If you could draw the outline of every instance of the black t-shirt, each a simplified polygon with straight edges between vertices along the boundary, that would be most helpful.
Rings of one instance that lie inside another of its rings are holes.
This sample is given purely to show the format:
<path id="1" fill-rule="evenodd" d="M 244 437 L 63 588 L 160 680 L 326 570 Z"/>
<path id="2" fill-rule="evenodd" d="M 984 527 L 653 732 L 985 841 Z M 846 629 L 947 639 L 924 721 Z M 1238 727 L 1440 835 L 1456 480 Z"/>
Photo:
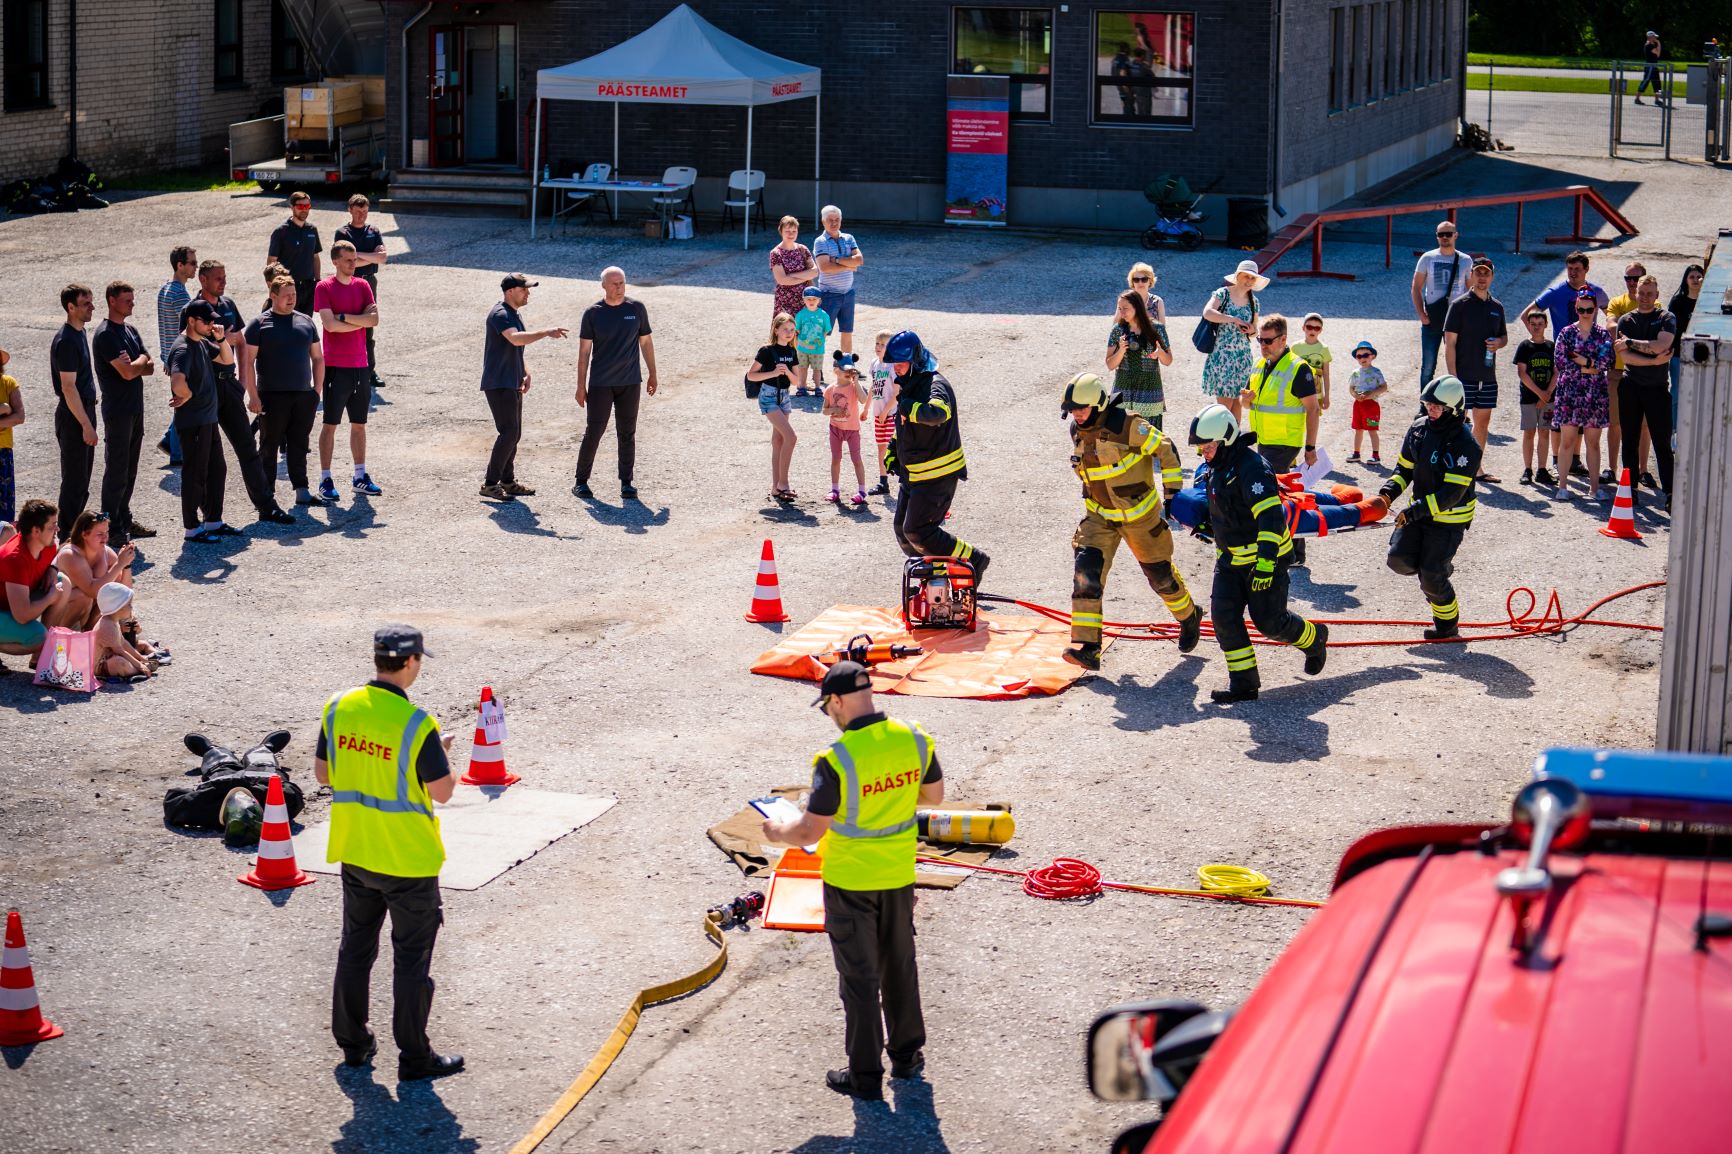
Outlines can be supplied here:
<path id="1" fill-rule="evenodd" d="M 1618 320 L 1618 331 L 1626 340 L 1655 341 L 1662 332 L 1672 333 L 1676 344 L 1677 321 L 1668 311 L 1657 308 L 1648 312 L 1635 311 L 1625 314 Z M 1625 358 L 1624 379 L 1645 386 L 1670 386 L 1669 364 L 1645 365 L 1633 364 Z"/>
<path id="2" fill-rule="evenodd" d="M 1445 320 L 1444 332 L 1457 334 L 1455 375 L 1464 382 L 1495 383 L 1495 363 L 1487 365 L 1485 341 L 1507 336 L 1503 305 L 1497 299 L 1489 296 L 1484 299 L 1470 291 L 1452 302 Z"/>
<path id="3" fill-rule="evenodd" d="M 380 230 L 367 223 L 357 229 L 351 224 L 345 224 L 334 232 L 334 241 L 346 240 L 353 244 L 358 253 L 371 253 L 380 251 L 385 247 Z M 378 265 L 357 262 L 354 275 L 366 280 L 372 285 L 376 280 Z"/>
<path id="4" fill-rule="evenodd" d="M 1690 297 L 1687 290 L 1674 295 L 1668 305 L 1668 311 L 1675 317 L 1678 335 L 1687 334 L 1698 299 Z M 1672 352 L 1675 357 L 1681 355 L 1675 341 Z"/>
<path id="5" fill-rule="evenodd" d="M 593 341 L 588 386 L 595 388 L 636 386 L 642 381 L 639 339 L 652 332 L 646 308 L 633 298 L 625 297 L 618 306 L 599 301 L 585 310 L 580 323 L 580 339 Z"/>
<path id="6" fill-rule="evenodd" d="M 1555 343 L 1545 340 L 1537 341 L 1529 339 L 1520 343 L 1514 356 L 1514 364 L 1525 366 L 1531 379 L 1540 388 L 1549 388 L 1555 375 Z M 1540 403 L 1539 396 L 1522 383 L 1520 403 L 1524 405 L 1536 405 Z"/>
<path id="7" fill-rule="evenodd" d="M 445 745 L 436 734 L 421 744 L 421 752 L 416 753 L 416 776 L 423 781 L 436 781 L 450 776 L 450 758 L 445 756 Z M 313 750 L 313 756 L 328 765 L 331 760 L 331 750 L 327 747 L 324 726 L 319 726 L 319 749 Z M 389 681 L 374 680 L 367 683 L 368 690 L 385 690 L 407 700 L 409 696 Z"/>
<path id="8" fill-rule="evenodd" d="M 222 325 L 225 330 L 225 341 L 229 335 L 242 333 L 246 323 L 233 299 L 225 294 L 218 297 L 216 301 L 209 302 L 216 313 L 215 323 Z M 236 365 L 217 364 L 213 359 L 211 366 L 213 373 L 220 382 L 239 387 L 238 369 Z M 187 320 L 186 316 L 187 310 L 194 301 L 203 300 L 202 295 L 196 295 L 181 309 L 179 320 L 180 329 L 185 332 Z"/>
<path id="9" fill-rule="evenodd" d="M 177 373 L 183 374 L 191 395 L 188 401 L 173 411 L 173 424 L 178 428 L 187 429 L 216 423 L 218 414 L 217 386 L 208 342 L 192 337 L 183 332 L 171 346 L 164 370 L 171 377 Z"/>
<path id="10" fill-rule="evenodd" d="M 450 771 L 448 758 L 441 741 L 436 734 L 423 742 L 417 755 L 416 768 L 418 778 L 424 783 L 429 783 L 449 776 Z M 320 726 L 315 755 L 317 759 L 329 762 L 327 737 L 323 726 Z M 375 679 L 368 682 L 368 687 L 383 689 L 406 699 L 407 695 L 399 688 L 384 681 Z"/>
<path id="11" fill-rule="evenodd" d="M 818 816 L 834 816 L 841 806 L 841 781 L 839 772 L 828 756 L 819 758 L 815 766 L 811 793 L 806 807 L 807 811 Z M 927 784 L 942 780 L 942 772 L 937 755 L 933 752 L 928 766 L 920 782 Z M 875 712 L 857 719 L 845 728 L 850 731 L 880 723 L 888 719 L 882 712 Z"/>
<path id="12" fill-rule="evenodd" d="M 513 344 L 503 335 L 508 330 L 526 331 L 518 311 L 502 300 L 495 304 L 487 316 L 480 390 L 519 390 L 525 373 L 523 348 Z"/>
<path id="13" fill-rule="evenodd" d="M 95 362 L 95 373 L 100 386 L 102 410 L 105 416 L 140 415 L 144 412 L 144 377 L 126 380 L 113 366 L 114 359 L 125 357 L 129 362 L 144 354 L 144 348 L 141 337 L 133 326 L 125 322 L 115 325 L 105 318 L 96 326 L 92 339 L 92 351 Z"/>
<path id="14" fill-rule="evenodd" d="M 51 341 L 50 353 L 52 388 L 57 397 L 62 396 L 61 372 L 75 373 L 75 388 L 85 407 L 87 414 L 92 416 L 97 397 L 90 347 L 84 331 L 64 323 Z"/>
<path id="15" fill-rule="evenodd" d="M 245 343 L 257 349 L 255 364 L 257 387 L 260 392 L 310 392 L 313 384 L 311 349 L 321 338 L 311 318 L 292 309 L 287 316 L 268 311 L 247 324 L 245 331 Z"/>
<path id="16" fill-rule="evenodd" d="M 290 276 L 298 282 L 316 280 L 316 262 L 322 247 L 317 229 L 309 223 L 303 227 L 291 219 L 276 227 L 271 235 L 267 256 L 277 259 L 287 270 Z"/>
<path id="17" fill-rule="evenodd" d="M 798 354 L 794 345 L 772 344 L 760 347 L 755 357 L 755 366 L 757 370 L 767 371 L 772 370 L 778 365 L 787 365 L 791 371 L 798 367 Z M 782 377 L 765 379 L 761 385 L 772 388 L 789 388 L 793 382 L 790 378 Z"/>

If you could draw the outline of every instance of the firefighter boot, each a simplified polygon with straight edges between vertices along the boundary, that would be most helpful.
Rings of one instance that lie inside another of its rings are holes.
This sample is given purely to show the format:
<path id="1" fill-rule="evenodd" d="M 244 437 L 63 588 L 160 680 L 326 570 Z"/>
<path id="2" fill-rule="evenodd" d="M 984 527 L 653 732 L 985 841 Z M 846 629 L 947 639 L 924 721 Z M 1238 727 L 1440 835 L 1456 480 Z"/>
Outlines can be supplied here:
<path id="1" fill-rule="evenodd" d="M 1236 672 L 1230 673 L 1228 689 L 1211 691 L 1211 700 L 1217 704 L 1228 704 L 1237 702 L 1257 700 L 1259 694 L 1260 678 L 1255 668 L 1247 672 Z"/>
<path id="2" fill-rule="evenodd" d="M 1072 643 L 1062 654 L 1063 660 L 1087 670 L 1096 671 L 1100 669 L 1101 645 L 1097 642 L 1076 641 Z"/>
<path id="3" fill-rule="evenodd" d="M 1323 671 L 1327 658 L 1326 645 L 1329 631 L 1326 625 L 1319 623 L 1308 623 L 1316 631 L 1312 645 L 1302 648 L 1305 655 L 1304 672 L 1309 675 L 1317 675 Z"/>
<path id="4" fill-rule="evenodd" d="M 1424 629 L 1423 636 L 1427 641 L 1455 639 L 1459 638 L 1459 623 L 1456 619 L 1446 620 L 1435 620 L 1435 627 Z"/>
<path id="5" fill-rule="evenodd" d="M 975 548 L 968 559 L 973 568 L 975 589 L 978 594 L 982 586 L 985 573 L 991 561 L 990 557 L 982 550 Z"/>
<path id="6" fill-rule="evenodd" d="M 1194 606 L 1191 615 L 1179 622 L 1180 630 L 1178 641 L 1179 653 L 1191 653 L 1199 644 L 1203 616 L 1200 609 Z"/>

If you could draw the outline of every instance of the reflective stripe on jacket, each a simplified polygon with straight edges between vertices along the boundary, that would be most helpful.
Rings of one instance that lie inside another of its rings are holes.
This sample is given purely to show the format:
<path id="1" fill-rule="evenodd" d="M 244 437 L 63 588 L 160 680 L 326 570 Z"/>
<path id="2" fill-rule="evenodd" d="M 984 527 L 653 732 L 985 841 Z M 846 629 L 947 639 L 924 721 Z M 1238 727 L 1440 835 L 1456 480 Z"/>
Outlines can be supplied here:
<path id="1" fill-rule="evenodd" d="M 1249 378 L 1249 387 L 1255 395 L 1251 404 L 1250 429 L 1266 445 L 1295 446 L 1305 444 L 1306 421 L 1304 408 L 1293 395 L 1292 388 L 1297 372 L 1304 362 L 1287 349 L 1272 368 L 1265 360 L 1260 360 Z"/>
<path id="2" fill-rule="evenodd" d="M 391 877 L 436 877 L 445 858 L 439 828 L 428 791 L 416 772 L 416 760 L 425 740 L 438 740 L 438 725 L 429 715 L 400 695 L 370 685 L 335 694 L 326 705 L 323 720 L 329 782 L 333 792 L 327 861 L 348 863 Z"/>
<path id="3" fill-rule="evenodd" d="M 873 724 L 845 732 L 836 743 L 815 756 L 814 762 L 827 759 L 835 766 L 841 782 L 839 810 L 820 847 L 824 882 L 848 890 L 887 890 L 913 885 L 915 879 L 916 813 L 920 783 L 932 760 L 932 741 L 921 727 L 890 719 Z"/>
<path id="4" fill-rule="evenodd" d="M 1436 422 L 1422 415 L 1406 432 L 1398 454 L 1394 473 L 1383 489 L 1394 499 L 1412 484 L 1412 503 L 1426 507 L 1431 519 L 1440 524 L 1470 525 L 1476 512 L 1475 481 L 1483 453 L 1465 420 L 1447 415 Z"/>
<path id="5" fill-rule="evenodd" d="M 898 377 L 898 403 L 894 421 L 896 469 L 907 484 L 935 481 L 957 473 L 966 480 L 966 465 L 959 428 L 957 400 L 947 379 L 937 371 L 923 370 Z"/>
<path id="6" fill-rule="evenodd" d="M 1071 422 L 1070 433 L 1074 445 L 1073 468 L 1083 482 L 1084 507 L 1105 520 L 1117 523 L 1135 522 L 1151 514 L 1161 516 L 1163 499 L 1173 497 L 1183 486 L 1183 469 L 1174 443 L 1137 414 L 1124 410 L 1116 397 L 1088 427 Z M 1155 461 L 1160 463 L 1160 484 L 1155 483 Z"/>

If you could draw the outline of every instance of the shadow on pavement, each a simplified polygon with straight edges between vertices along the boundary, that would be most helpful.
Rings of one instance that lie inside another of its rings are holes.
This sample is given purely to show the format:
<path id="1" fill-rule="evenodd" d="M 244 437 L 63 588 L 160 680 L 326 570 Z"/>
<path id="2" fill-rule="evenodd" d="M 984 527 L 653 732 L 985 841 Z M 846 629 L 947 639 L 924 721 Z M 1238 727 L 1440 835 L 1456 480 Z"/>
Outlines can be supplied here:
<path id="1" fill-rule="evenodd" d="M 645 534 L 649 529 L 666 525 L 671 512 L 667 506 L 653 510 L 638 500 L 622 500 L 621 505 L 610 505 L 595 498 L 580 499 L 580 506 L 597 522 L 602 525 L 620 528 L 631 534 Z"/>
<path id="2" fill-rule="evenodd" d="M 563 536 L 555 530 L 541 526 L 538 512 L 519 499 L 508 502 L 493 502 L 488 504 L 487 510 L 489 518 L 501 529 L 509 533 L 545 537 L 555 539 L 576 540 L 577 538 Z"/>
<path id="3" fill-rule="evenodd" d="M 336 1066 L 333 1079 L 353 1104 L 353 1116 L 341 1126 L 341 1137 L 330 1145 L 334 1154 L 473 1154 L 480 1149 L 478 1141 L 463 1135 L 461 1123 L 442 1102 L 433 1085 L 425 1081 L 398 1083 L 398 1098 L 393 1099 L 388 1088 L 375 1081 L 372 1069 Z"/>
<path id="4" fill-rule="evenodd" d="M 1294 568 L 1289 571 L 1290 590 L 1293 595 L 1314 608 L 1328 612 L 1340 611 L 1359 607 L 1364 603 L 1351 592 L 1357 589 L 1357 583 L 1332 583 L 1316 581 L 1309 566 L 1305 568 Z"/>
<path id="5" fill-rule="evenodd" d="M 1482 648 L 1466 645 L 1427 644 L 1407 649 L 1408 654 L 1435 663 L 1422 668 L 1424 673 L 1446 673 L 1483 684 L 1488 697 L 1520 700 L 1533 697 L 1534 680 L 1513 663 Z"/>
<path id="6" fill-rule="evenodd" d="M 941 1131 L 940 1120 L 935 1111 L 931 1084 L 922 1079 L 912 1080 L 889 1080 L 890 1100 L 886 1102 L 853 1101 L 854 1133 L 850 1135 L 815 1135 L 791 1149 L 789 1154 L 915 1154 L 949 1154 L 950 1149 Z"/>

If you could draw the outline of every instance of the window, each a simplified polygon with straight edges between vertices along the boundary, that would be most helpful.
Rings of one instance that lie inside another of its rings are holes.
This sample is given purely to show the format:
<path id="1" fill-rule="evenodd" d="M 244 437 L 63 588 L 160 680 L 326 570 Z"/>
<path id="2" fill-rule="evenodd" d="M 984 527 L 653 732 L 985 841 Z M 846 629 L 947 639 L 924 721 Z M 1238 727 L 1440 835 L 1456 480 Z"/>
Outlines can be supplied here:
<path id="1" fill-rule="evenodd" d="M 1193 120 L 1194 48 L 1195 15 L 1190 13 L 1117 11 L 1097 11 L 1093 120 L 1098 123 L 1189 126 Z"/>
<path id="2" fill-rule="evenodd" d="M 270 32 L 271 76 L 273 80 L 296 80 L 304 78 L 307 74 L 304 50 L 293 22 L 289 18 L 283 0 L 271 0 L 271 28 Z"/>
<path id="3" fill-rule="evenodd" d="M 1393 2 L 1382 4 L 1382 26 L 1383 30 L 1381 75 L 1383 93 L 1387 96 L 1396 92 L 1393 62 L 1397 51 L 1398 42 L 1394 34 L 1394 21 L 1397 5 Z"/>
<path id="4" fill-rule="evenodd" d="M 1447 78 L 1449 71 L 1447 63 L 1448 36 L 1447 31 L 1447 0 L 1434 0 L 1434 15 L 1435 27 L 1433 40 L 1435 55 L 1435 61 L 1432 73 L 1433 79 L 1440 80 Z"/>
<path id="5" fill-rule="evenodd" d="M 1050 95 L 1053 15 L 1051 9 L 958 7 L 953 10 L 953 72 L 1009 76 L 1011 117 L 1012 121 L 1050 121 L 1051 113 Z"/>
<path id="6" fill-rule="evenodd" d="M 1411 63 L 1413 44 L 1417 37 L 1414 13 L 1417 0 L 1402 0 L 1402 30 L 1400 59 L 1398 63 L 1400 88 L 1405 91 L 1414 86 Z"/>
<path id="7" fill-rule="evenodd" d="M 48 88 L 47 0 L 5 0 L 3 25 L 4 47 L 4 106 L 7 111 L 46 108 L 51 106 Z"/>
<path id="8" fill-rule="evenodd" d="M 215 0 L 215 56 L 214 79 L 217 87 L 238 87 L 244 85 L 242 39 L 242 0 Z"/>
<path id="9" fill-rule="evenodd" d="M 1348 40 L 1344 48 L 1344 55 L 1347 61 L 1346 107 L 1356 106 L 1359 102 L 1360 87 L 1359 46 L 1362 40 L 1362 7 L 1354 6 L 1348 12 Z"/>
<path id="10" fill-rule="evenodd" d="M 1330 52 L 1328 105 L 1331 112 L 1339 112 L 1346 107 L 1344 61 L 1345 9 L 1338 7 L 1330 10 Z"/>

